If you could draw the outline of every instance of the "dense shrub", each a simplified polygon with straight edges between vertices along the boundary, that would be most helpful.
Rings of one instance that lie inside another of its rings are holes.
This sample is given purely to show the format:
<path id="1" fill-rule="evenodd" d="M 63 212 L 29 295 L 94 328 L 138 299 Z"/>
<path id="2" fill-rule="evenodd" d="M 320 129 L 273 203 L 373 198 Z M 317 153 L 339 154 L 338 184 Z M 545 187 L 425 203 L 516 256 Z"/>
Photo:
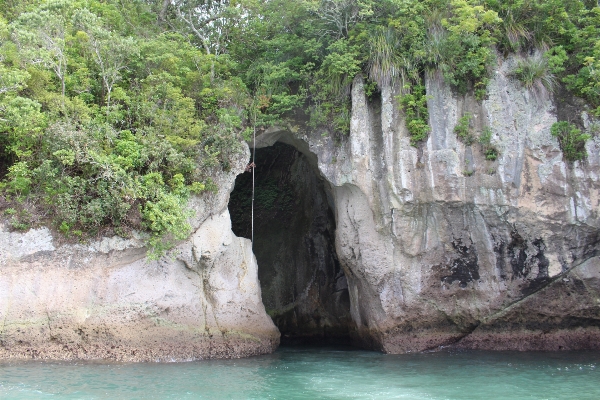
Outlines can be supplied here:
<path id="1" fill-rule="evenodd" d="M 587 152 L 585 148 L 585 142 L 592 137 L 591 136 L 581 132 L 581 130 L 571 123 L 567 121 L 561 121 L 553 124 L 551 128 L 551 134 L 558 139 L 562 151 L 565 159 L 571 162 L 585 159 L 587 156 Z"/>
<path id="2" fill-rule="evenodd" d="M 231 74 L 232 63 L 227 56 L 217 57 L 207 54 L 190 44 L 188 38 L 178 34 L 160 32 L 160 27 L 143 19 L 144 12 L 134 22 L 136 29 L 145 30 L 153 39 L 147 40 L 141 35 L 132 35 L 122 18 L 134 18 L 117 10 L 119 3 L 89 1 L 85 5 L 59 0 L 32 2 L 30 12 L 15 12 L 16 17 L 9 25 L 0 20 L 0 134 L 4 142 L 2 159 L 10 161 L 1 188 L 13 210 L 14 227 L 26 229 L 30 221 L 48 218 L 64 235 L 89 236 L 109 230 L 125 236 L 133 229 L 147 232 L 151 254 L 158 255 L 174 241 L 190 234 L 186 205 L 189 197 L 214 187 L 210 178 L 216 169 L 227 169 L 239 150 L 244 114 L 242 107 L 249 99 L 244 83 Z M 135 1 L 126 5 L 134 8 Z"/>
<path id="3" fill-rule="evenodd" d="M 430 130 L 428 123 L 428 119 L 427 98 L 425 94 L 425 87 L 422 85 L 416 85 L 411 87 L 406 85 L 405 89 L 406 93 L 398 97 L 400 104 L 406 115 L 406 124 L 411 137 L 411 143 L 414 147 L 418 142 L 427 138 L 427 135 Z"/>
<path id="4" fill-rule="evenodd" d="M 490 127 L 485 127 L 481 133 L 479 137 L 479 142 L 482 147 L 484 154 L 486 159 L 490 161 L 495 161 L 498 157 L 498 150 L 493 146 L 491 142 L 492 136 L 492 131 Z"/>
<path id="5" fill-rule="evenodd" d="M 471 145 L 474 142 L 475 138 L 472 131 L 471 124 L 472 115 L 470 113 L 466 113 L 461 117 L 459 118 L 455 127 L 454 128 L 454 132 L 461 141 L 467 145 Z"/>
<path id="6" fill-rule="evenodd" d="M 83 236 L 109 229 L 125 236 L 132 228 L 145 230 L 152 248 L 159 250 L 188 233 L 186 203 L 190 195 L 215 187 L 210 178 L 219 170 L 227 170 L 240 148 L 240 140 L 254 130 L 277 124 L 298 130 L 300 125 L 333 133 L 340 142 L 350 130 L 351 84 L 358 74 L 368 77 L 365 88 L 374 105 L 383 86 L 395 84 L 402 89 L 398 101 L 405 114 L 412 145 L 418 146 L 429 134 L 425 77 L 437 71 L 458 95 L 470 93 L 484 100 L 498 49 L 503 56 L 514 52 L 522 58 L 513 75 L 536 93 L 562 84 L 589 103 L 591 113 L 600 115 L 600 10 L 597 2 L 581 0 L 539 0 L 517 1 L 479 0 L 245 0 L 231 1 L 29 0 L 0 2 L 0 187 L 15 228 L 24 229 L 34 222 L 46 218 L 67 235 Z M 582 133 L 562 125 L 554 130 L 569 160 L 584 158 Z M 465 114 L 457 126 L 456 134 L 469 146 L 476 138 Z M 489 161 L 498 156 L 483 132 L 479 139 Z"/>

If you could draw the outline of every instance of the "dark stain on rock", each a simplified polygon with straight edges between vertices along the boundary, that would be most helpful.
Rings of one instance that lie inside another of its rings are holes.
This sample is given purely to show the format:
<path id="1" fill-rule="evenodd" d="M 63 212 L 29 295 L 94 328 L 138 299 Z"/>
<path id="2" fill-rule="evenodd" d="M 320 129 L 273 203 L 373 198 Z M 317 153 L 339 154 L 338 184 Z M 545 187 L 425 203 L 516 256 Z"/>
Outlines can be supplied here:
<path id="1" fill-rule="evenodd" d="M 537 250 L 537 252 L 534 257 L 537 261 L 538 269 L 538 273 L 537 278 L 548 278 L 548 273 L 549 261 L 547 257 L 545 257 L 544 253 L 546 249 L 545 243 L 544 243 L 543 239 L 539 238 L 532 242 L 533 247 Z"/>
<path id="2" fill-rule="evenodd" d="M 585 284 L 582 279 L 572 278 L 572 288 L 573 287 L 575 292 L 579 293 L 583 293 L 587 292 L 587 289 Z"/>
<path id="3" fill-rule="evenodd" d="M 526 255 L 527 244 L 521 235 L 515 230 L 513 230 L 510 235 L 511 237 L 511 241 L 507 248 L 511 266 L 513 274 L 513 279 L 516 278 L 526 277 L 529 273 L 529 269 L 527 263 L 527 253 Z"/>
<path id="4" fill-rule="evenodd" d="M 496 255 L 496 268 L 500 278 L 504 280 L 508 279 L 507 273 L 506 258 L 506 243 L 501 240 L 499 241 L 494 241 L 494 251 Z"/>
<path id="5" fill-rule="evenodd" d="M 511 264 L 513 275 L 512 280 L 521 278 L 530 280 L 531 282 L 527 287 L 522 290 L 524 294 L 529 294 L 537 290 L 548 281 L 548 273 L 549 261 L 545 255 L 546 246 L 542 238 L 535 239 L 529 243 L 516 231 L 511 231 L 511 241 L 508 246 L 508 255 Z M 533 277 L 531 272 L 537 269 L 537 272 Z"/>
<path id="6" fill-rule="evenodd" d="M 587 237 L 585 243 L 583 250 L 583 258 L 586 259 L 594 257 L 600 254 L 600 231 L 597 231 Z"/>
<path id="7" fill-rule="evenodd" d="M 527 296 L 532 294 L 541 289 L 547 285 L 552 281 L 549 277 L 539 277 L 529 281 L 529 284 L 521 290 L 522 295 Z"/>
<path id="8" fill-rule="evenodd" d="M 480 279 L 477 253 L 475 248 L 473 245 L 469 246 L 464 245 L 460 239 L 456 239 L 452 243 L 453 248 L 458 256 L 449 267 L 450 271 L 450 275 L 442 277 L 442 281 L 449 284 L 458 281 L 461 288 L 465 288 L 469 282 Z"/>

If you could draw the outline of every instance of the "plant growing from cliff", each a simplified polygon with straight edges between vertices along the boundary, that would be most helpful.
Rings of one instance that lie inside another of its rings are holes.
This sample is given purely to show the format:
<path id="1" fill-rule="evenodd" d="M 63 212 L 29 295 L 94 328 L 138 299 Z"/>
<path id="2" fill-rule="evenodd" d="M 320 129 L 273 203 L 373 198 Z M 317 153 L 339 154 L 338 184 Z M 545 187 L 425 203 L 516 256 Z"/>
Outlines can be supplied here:
<path id="1" fill-rule="evenodd" d="M 418 142 L 425 140 L 430 130 L 428 123 L 429 116 L 427 106 L 427 98 L 424 85 L 419 84 L 414 86 L 406 85 L 404 86 L 405 94 L 398 96 L 398 99 L 401 107 L 404 111 L 406 116 L 406 125 L 409 132 L 411 145 L 416 147 Z"/>
<path id="2" fill-rule="evenodd" d="M 600 122 L 594 122 L 596 121 L 589 123 L 589 127 L 588 130 L 591 135 L 596 136 L 600 135 Z"/>
<path id="3" fill-rule="evenodd" d="M 11 227 L 14 229 L 24 231 L 30 228 L 32 223 L 32 217 L 28 210 L 24 208 L 22 204 L 18 205 L 19 210 L 13 208 L 9 208 L 4 211 L 5 215 L 10 216 L 9 222 Z"/>
<path id="4" fill-rule="evenodd" d="M 491 127 L 485 127 L 481 133 L 479 137 L 479 142 L 481 145 L 485 156 L 487 160 L 494 161 L 498 158 L 498 152 L 496 148 L 491 144 L 492 132 Z"/>
<path id="5" fill-rule="evenodd" d="M 459 93 L 463 94 L 472 89 L 477 99 L 483 99 L 486 94 L 486 88 L 489 81 L 490 68 L 495 58 L 493 47 L 495 41 L 494 34 L 499 24 L 502 20 L 496 11 L 486 7 L 485 3 L 462 0 L 450 0 L 447 5 L 449 12 L 448 16 L 441 15 L 440 24 L 446 32 L 441 35 L 440 51 L 438 60 L 434 60 L 434 65 L 442 71 L 446 82 L 450 83 Z"/>
<path id="6" fill-rule="evenodd" d="M 587 156 L 587 152 L 585 148 L 585 142 L 591 138 L 591 136 L 581 132 L 581 130 L 571 123 L 567 121 L 560 121 L 553 124 L 551 128 L 551 134 L 558 139 L 561 149 L 566 160 L 572 162 L 585 159 Z"/>
<path id="7" fill-rule="evenodd" d="M 400 45 L 399 40 L 396 35 L 396 30 L 390 27 L 377 27 L 375 33 L 370 37 L 369 44 L 369 56 L 367 64 L 368 74 L 371 80 L 377 82 L 380 88 L 386 85 L 390 85 L 393 81 L 399 77 L 401 68 L 401 61 L 397 49 Z"/>
<path id="8" fill-rule="evenodd" d="M 472 117 L 471 113 L 465 113 L 458 121 L 454 128 L 454 132 L 461 141 L 467 145 L 471 145 L 474 142 L 475 138 L 472 132 L 470 125 Z"/>
<path id="9" fill-rule="evenodd" d="M 552 93 L 554 90 L 557 83 L 556 77 L 554 75 L 551 71 L 548 59 L 539 53 L 535 54 L 519 60 L 515 68 L 512 72 L 512 75 L 522 83 L 524 87 L 531 91 L 538 97 L 545 95 L 548 92 Z"/>

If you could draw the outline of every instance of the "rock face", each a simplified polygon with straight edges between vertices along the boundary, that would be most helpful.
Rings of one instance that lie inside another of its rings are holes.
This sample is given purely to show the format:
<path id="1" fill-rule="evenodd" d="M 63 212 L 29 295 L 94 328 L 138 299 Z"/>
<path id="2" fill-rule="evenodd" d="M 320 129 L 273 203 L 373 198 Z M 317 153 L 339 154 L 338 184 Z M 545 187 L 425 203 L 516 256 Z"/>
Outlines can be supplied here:
<path id="1" fill-rule="evenodd" d="M 352 317 L 362 344 L 391 353 L 419 351 L 447 346 L 468 348 L 538 350 L 600 348 L 600 203 L 600 137 L 587 141 L 588 160 L 571 164 L 564 162 L 557 140 L 549 133 L 558 113 L 565 112 L 550 99 L 533 95 L 508 78 L 511 60 L 499 66 L 489 88 L 489 98 L 480 103 L 470 96 L 456 97 L 440 76 L 432 74 L 426 78 L 431 131 L 427 142 L 417 148 L 411 147 L 403 116 L 394 98 L 399 91 L 392 87 L 383 88 L 380 102 L 367 101 L 360 76 L 354 81 L 352 93 L 352 115 L 350 136 L 339 141 L 318 131 L 293 133 L 274 129 L 258 137 L 260 147 L 278 140 L 291 143 L 317 159 L 319 170 L 332 187 L 336 213 L 336 250 L 349 284 Z M 471 114 L 474 132 L 489 126 L 492 132 L 492 143 L 499 151 L 498 160 L 487 160 L 480 144 L 464 145 L 453 131 L 459 118 L 467 112 Z M 583 113 L 583 123 L 589 126 L 589 118 Z"/>
<path id="2" fill-rule="evenodd" d="M 354 335 L 363 345 L 392 353 L 419 351 L 447 346 L 466 348 L 540 350 L 600 348 L 600 137 L 587 141 L 588 160 L 567 164 L 550 129 L 558 114 L 579 118 L 565 102 L 533 95 L 508 78 L 512 63 L 508 59 L 495 71 L 486 100 L 479 102 L 469 96 L 455 96 L 437 73 L 426 77 L 431 132 L 426 143 L 412 148 L 402 112 L 397 108 L 396 87 L 384 87 L 379 101 L 368 101 L 360 76 L 355 79 L 352 91 L 352 114 L 350 135 L 337 139 L 318 130 L 272 129 L 258 136 L 258 147 L 272 146 L 277 140 L 294 146 L 320 174 L 335 217 L 335 254 L 347 281 Z M 232 235 L 226 202 L 236 174 L 242 173 L 247 153 L 230 172 L 219 177 L 220 193 L 195 202 L 194 234 L 160 261 L 148 262 L 138 240 L 109 238 L 87 245 L 59 245 L 45 228 L 17 234 L 0 228 L 0 357 L 105 358 L 124 360 L 178 360 L 211 357 L 235 357 L 273 351 L 280 337 L 262 304 L 256 264 L 249 241 Z M 493 144 L 500 151 L 497 160 L 487 160 L 480 144 L 464 145 L 453 131 L 458 119 L 469 111 L 475 132 L 490 127 Z M 290 303 L 265 274 L 267 307 L 280 308 Z M 581 113 L 581 123 L 591 131 L 592 120 Z M 288 325 L 298 329 L 303 325 L 285 316 Z M 293 303 L 297 312 L 310 313 L 310 309 Z M 296 272 L 299 285 L 306 278 L 301 269 Z"/>
<path id="3" fill-rule="evenodd" d="M 261 301 L 256 262 L 248 240 L 233 235 L 227 207 L 228 196 L 237 172 L 242 172 L 245 164 L 242 158 L 230 173 L 219 176 L 218 183 L 224 189 L 217 195 L 210 195 L 193 203 L 196 214 L 193 222 L 197 228 L 191 237 L 158 261 L 148 261 L 140 241 L 108 238 L 86 245 L 57 245 L 48 229 L 32 230 L 24 234 L 7 232 L 5 225 L 0 228 L 0 358 L 96 359 L 103 358 L 124 361 L 177 361 L 219 357 L 239 357 L 272 352 L 279 344 L 279 333 L 266 313 Z"/>
<path id="4" fill-rule="evenodd" d="M 354 325 L 350 315 L 350 305 L 346 278 L 335 253 L 335 221 L 331 206 L 332 201 L 330 189 L 319 176 L 316 164 L 293 147 L 282 143 L 276 143 L 272 146 L 256 150 L 255 162 L 254 252 L 259 266 L 258 272 L 263 300 L 268 314 L 272 317 L 282 336 L 282 342 L 294 343 L 332 341 L 338 342 L 349 341 Z M 247 173 L 238 176 L 229 206 L 233 224 L 233 230 L 236 235 L 251 238 L 251 220 L 252 174 Z"/>

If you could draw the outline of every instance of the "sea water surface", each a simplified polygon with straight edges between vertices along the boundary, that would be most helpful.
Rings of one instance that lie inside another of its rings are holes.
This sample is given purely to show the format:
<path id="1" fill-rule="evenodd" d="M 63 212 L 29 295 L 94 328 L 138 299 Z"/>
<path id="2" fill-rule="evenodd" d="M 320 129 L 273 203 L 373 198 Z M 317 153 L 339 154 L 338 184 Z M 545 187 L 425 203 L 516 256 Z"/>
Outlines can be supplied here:
<path id="1" fill-rule="evenodd" d="M 0 361 L 0 399 L 287 399 L 600 399 L 600 352 L 486 352 L 470 351 L 391 355 L 348 348 L 324 347 L 284 347 L 270 355 L 232 360 L 212 360 L 183 363 L 144 363 L 138 364 L 75 362 Z"/>

